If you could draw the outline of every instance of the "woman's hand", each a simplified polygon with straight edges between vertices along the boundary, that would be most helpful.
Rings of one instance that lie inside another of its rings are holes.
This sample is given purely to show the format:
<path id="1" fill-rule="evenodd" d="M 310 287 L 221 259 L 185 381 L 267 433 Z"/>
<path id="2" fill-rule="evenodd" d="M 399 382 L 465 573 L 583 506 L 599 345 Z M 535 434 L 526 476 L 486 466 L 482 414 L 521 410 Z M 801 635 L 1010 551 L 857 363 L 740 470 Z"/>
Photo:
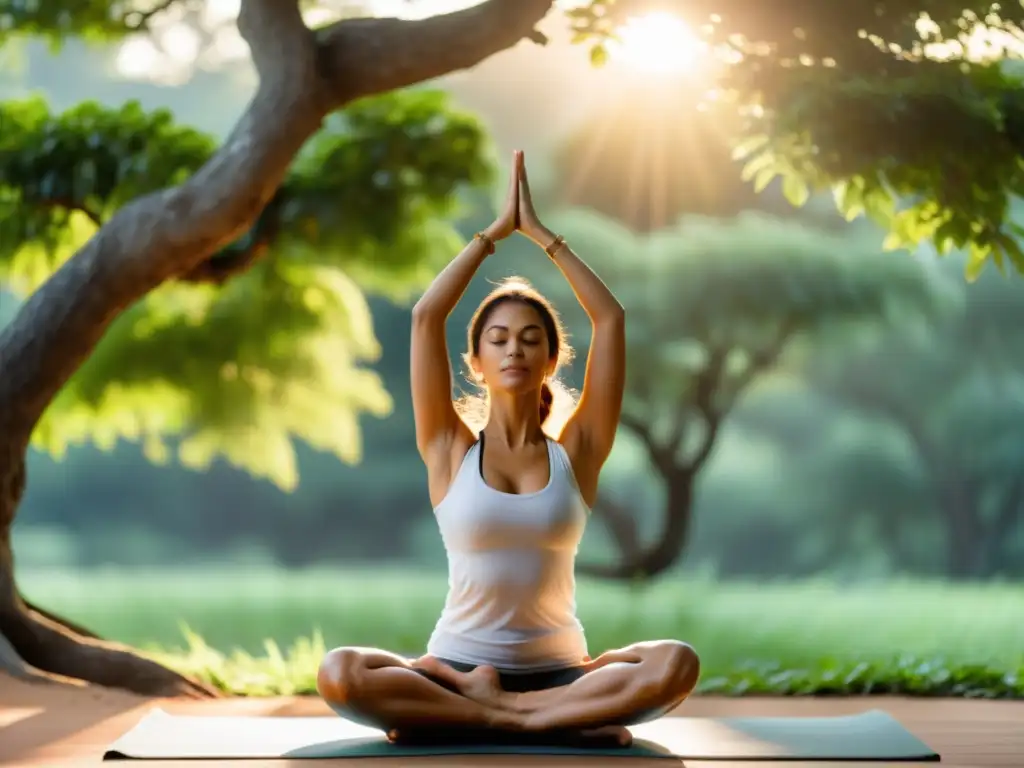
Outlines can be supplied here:
<path id="1" fill-rule="evenodd" d="M 519 184 L 518 210 L 519 220 L 519 229 L 525 235 L 543 248 L 548 247 L 556 237 L 540 221 L 533 204 L 528 182 L 523 153 L 519 152 L 518 170 Z"/>
<path id="2" fill-rule="evenodd" d="M 496 220 L 485 230 L 485 234 L 492 240 L 496 242 L 510 236 L 518 227 L 519 205 L 519 172 L 522 165 L 522 151 L 513 151 L 513 157 L 508 194 L 505 203 Z"/>

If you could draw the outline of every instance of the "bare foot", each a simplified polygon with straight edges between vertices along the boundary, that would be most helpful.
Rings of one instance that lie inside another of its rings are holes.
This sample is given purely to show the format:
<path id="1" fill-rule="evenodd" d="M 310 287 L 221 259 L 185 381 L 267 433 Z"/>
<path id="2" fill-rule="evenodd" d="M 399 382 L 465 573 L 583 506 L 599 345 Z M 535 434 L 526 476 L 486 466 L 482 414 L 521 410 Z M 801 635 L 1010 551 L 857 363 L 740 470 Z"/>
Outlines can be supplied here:
<path id="1" fill-rule="evenodd" d="M 495 668 L 490 666 L 480 666 L 467 673 L 456 673 L 457 677 L 455 684 L 461 694 L 474 701 L 487 706 L 503 708 L 509 702 L 509 695 L 501 688 L 499 674 Z"/>
<path id="2" fill-rule="evenodd" d="M 610 725 L 597 728 L 582 730 L 579 735 L 583 743 L 592 743 L 596 746 L 608 744 L 624 748 L 631 746 L 633 738 L 631 732 L 624 726 Z"/>
<path id="3" fill-rule="evenodd" d="M 480 666 L 467 673 L 457 671 L 438 659 L 430 656 L 424 656 L 412 663 L 412 667 L 423 671 L 449 686 L 464 697 L 485 707 L 489 716 L 488 728 L 517 731 L 522 729 L 521 717 L 515 708 L 518 694 L 507 692 L 501 688 L 499 672 L 492 666 Z"/>
<path id="4" fill-rule="evenodd" d="M 479 666 L 469 672 L 459 672 L 433 656 L 425 656 L 413 661 L 412 666 L 450 685 L 468 699 L 489 707 L 504 708 L 510 701 L 509 694 L 501 688 L 499 674 L 495 668 L 490 666 Z"/>

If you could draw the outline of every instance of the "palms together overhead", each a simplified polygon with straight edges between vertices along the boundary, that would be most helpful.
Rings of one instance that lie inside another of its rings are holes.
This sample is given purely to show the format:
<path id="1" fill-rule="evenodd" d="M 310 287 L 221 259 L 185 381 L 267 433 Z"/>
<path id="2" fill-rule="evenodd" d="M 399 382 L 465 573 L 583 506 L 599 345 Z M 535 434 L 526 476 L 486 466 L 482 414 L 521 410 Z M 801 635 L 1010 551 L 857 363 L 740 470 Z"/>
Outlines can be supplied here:
<path id="1" fill-rule="evenodd" d="M 548 232 L 541 222 L 536 212 L 532 199 L 523 153 L 519 151 L 515 168 L 518 175 L 519 198 L 518 203 L 518 228 L 525 236 L 545 247 L 551 239 Z"/>
<path id="2" fill-rule="evenodd" d="M 495 241 L 509 237 L 514 231 L 518 231 L 543 247 L 549 244 L 554 237 L 542 224 L 537 214 L 533 203 L 525 165 L 524 153 L 520 150 L 515 150 L 513 156 L 509 187 L 505 202 L 497 218 L 486 233 Z"/>

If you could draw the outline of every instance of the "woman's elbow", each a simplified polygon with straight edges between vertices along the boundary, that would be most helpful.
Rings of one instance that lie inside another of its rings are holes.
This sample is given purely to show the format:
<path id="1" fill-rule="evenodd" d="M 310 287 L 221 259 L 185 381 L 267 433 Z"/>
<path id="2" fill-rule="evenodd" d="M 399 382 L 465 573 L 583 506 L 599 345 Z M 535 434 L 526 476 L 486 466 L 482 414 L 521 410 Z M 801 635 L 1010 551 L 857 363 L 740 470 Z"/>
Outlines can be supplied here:
<path id="1" fill-rule="evenodd" d="M 443 322 L 447 315 L 441 312 L 434 306 L 430 302 L 426 302 L 421 299 L 413 306 L 412 313 L 412 318 L 414 325 L 429 323 Z"/>
<path id="2" fill-rule="evenodd" d="M 596 319 L 599 323 L 611 325 L 625 325 L 625 308 L 618 301 L 613 299 L 607 306 L 603 308 Z"/>

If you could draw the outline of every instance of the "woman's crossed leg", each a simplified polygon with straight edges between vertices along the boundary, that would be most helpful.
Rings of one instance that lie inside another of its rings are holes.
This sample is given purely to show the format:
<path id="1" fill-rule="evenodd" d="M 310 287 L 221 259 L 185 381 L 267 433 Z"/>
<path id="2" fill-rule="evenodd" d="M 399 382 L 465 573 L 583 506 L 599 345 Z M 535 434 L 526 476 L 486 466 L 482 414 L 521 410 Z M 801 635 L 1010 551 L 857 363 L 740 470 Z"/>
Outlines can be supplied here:
<path id="1" fill-rule="evenodd" d="M 514 732 L 579 731 L 631 725 L 658 718 L 680 704 L 693 691 L 699 676 L 699 659 L 689 644 L 673 641 L 653 641 L 633 645 L 603 654 L 585 665 L 585 674 L 572 683 L 555 688 L 521 693 L 502 690 L 497 672 L 491 667 L 481 667 L 462 673 L 429 656 L 414 662 L 385 651 L 359 647 L 337 648 L 326 655 L 318 674 L 318 691 L 327 703 L 342 716 L 387 732 L 420 731 L 425 728 L 480 730 L 494 729 Z"/>

